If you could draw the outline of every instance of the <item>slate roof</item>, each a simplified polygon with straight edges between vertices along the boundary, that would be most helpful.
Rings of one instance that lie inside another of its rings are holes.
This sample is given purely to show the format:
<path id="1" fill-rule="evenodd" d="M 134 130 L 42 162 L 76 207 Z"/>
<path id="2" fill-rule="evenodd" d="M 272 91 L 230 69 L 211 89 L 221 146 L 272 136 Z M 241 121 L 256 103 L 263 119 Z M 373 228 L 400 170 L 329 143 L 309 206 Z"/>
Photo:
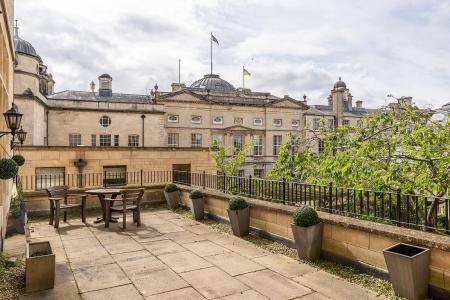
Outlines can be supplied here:
<path id="1" fill-rule="evenodd" d="M 146 95 L 134 94 L 112 93 L 112 97 L 100 97 L 97 92 L 80 91 L 76 91 L 66 90 L 47 96 L 48 99 L 76 100 L 83 101 L 101 101 L 116 102 L 137 103 L 141 104 L 146 103 L 153 103 L 150 96 Z"/>

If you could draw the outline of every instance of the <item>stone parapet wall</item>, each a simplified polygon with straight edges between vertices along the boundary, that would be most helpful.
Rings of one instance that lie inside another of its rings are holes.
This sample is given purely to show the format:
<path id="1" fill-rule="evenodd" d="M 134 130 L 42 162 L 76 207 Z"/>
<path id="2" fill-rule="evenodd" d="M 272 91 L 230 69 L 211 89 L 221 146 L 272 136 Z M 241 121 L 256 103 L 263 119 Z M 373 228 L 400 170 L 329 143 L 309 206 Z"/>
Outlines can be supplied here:
<path id="1" fill-rule="evenodd" d="M 450 237 L 431 233 L 351 218 L 327 213 L 319 212 L 319 216 L 324 221 L 322 247 L 323 253 L 329 253 L 343 261 L 359 263 L 386 274 L 387 270 L 382 251 L 386 248 L 400 242 L 408 243 L 426 247 L 431 249 L 430 279 L 430 285 L 438 288 L 438 290 L 450 293 Z M 293 237 L 291 229 L 292 215 L 295 207 L 254 199 L 247 199 L 250 205 L 250 226 L 257 230 L 292 241 Z M 229 195 L 213 191 L 205 190 L 206 194 L 205 210 L 210 214 L 228 220 L 227 212 Z M 190 188 L 182 187 L 182 202 L 188 206 Z"/>

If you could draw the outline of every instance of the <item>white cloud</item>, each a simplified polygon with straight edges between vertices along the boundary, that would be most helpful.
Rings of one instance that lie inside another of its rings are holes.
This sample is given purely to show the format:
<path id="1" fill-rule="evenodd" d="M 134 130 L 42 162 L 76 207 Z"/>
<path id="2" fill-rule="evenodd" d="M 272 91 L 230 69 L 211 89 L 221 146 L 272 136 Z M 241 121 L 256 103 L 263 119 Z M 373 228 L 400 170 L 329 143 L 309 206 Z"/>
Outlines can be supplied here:
<path id="1" fill-rule="evenodd" d="M 171 83 L 178 80 L 178 58 L 182 58 L 182 79 L 188 84 L 209 72 L 209 32 L 213 31 L 220 43 L 219 47 L 214 46 L 214 71 L 236 86 L 241 86 L 241 69 L 243 64 L 252 72 L 252 76 L 246 79 L 246 85 L 254 90 L 268 91 L 280 96 L 287 94 L 299 98 L 306 92 L 310 103 L 324 103 L 334 82 L 342 75 L 355 99 L 363 99 L 370 108 L 385 104 L 385 94 L 411 95 L 419 105 L 432 104 L 437 107 L 449 101 L 447 97 L 450 74 L 449 29 L 450 3 L 437 1 L 344 1 L 307 0 L 297 1 L 244 1 L 230 0 L 204 1 L 198 0 L 180 1 L 98 0 L 94 1 L 16 0 L 16 16 L 20 21 L 20 35 L 33 44 L 54 75 L 57 89 L 87 90 L 91 80 L 106 72 L 114 77 L 114 91 L 142 93 L 157 82 L 162 90 L 168 90 Z"/>

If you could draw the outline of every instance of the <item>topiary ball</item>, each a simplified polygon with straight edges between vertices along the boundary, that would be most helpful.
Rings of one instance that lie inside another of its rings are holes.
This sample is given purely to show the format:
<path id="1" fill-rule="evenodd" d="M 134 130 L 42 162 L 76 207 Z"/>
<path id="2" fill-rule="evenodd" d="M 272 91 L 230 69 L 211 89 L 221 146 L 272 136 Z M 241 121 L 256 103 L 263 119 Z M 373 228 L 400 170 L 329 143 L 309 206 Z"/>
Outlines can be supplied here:
<path id="1" fill-rule="evenodd" d="M 247 201 L 243 198 L 238 196 L 239 197 L 232 197 L 229 202 L 229 209 L 232 210 L 237 210 L 244 209 L 248 207 L 248 205 Z"/>
<path id="2" fill-rule="evenodd" d="M 17 177 L 19 167 L 18 166 L 16 162 L 12 159 L 1 159 L 0 162 L 0 179 L 10 179 L 15 177 L 16 175 Z"/>
<path id="3" fill-rule="evenodd" d="M 177 185 L 176 185 L 172 183 L 168 184 L 165 187 L 165 192 L 169 193 L 172 192 L 178 191 L 178 189 Z"/>
<path id="4" fill-rule="evenodd" d="M 189 196 L 191 200 L 192 199 L 196 199 L 203 198 L 204 196 L 204 195 L 201 191 L 197 190 L 193 190 L 195 191 L 191 191 Z"/>
<path id="5" fill-rule="evenodd" d="M 293 214 L 293 221 L 295 225 L 302 227 L 307 227 L 315 225 L 321 222 L 320 221 L 320 220 L 317 213 L 312 207 L 306 206 L 302 206 L 295 210 Z"/>
<path id="6" fill-rule="evenodd" d="M 12 158 L 12 160 L 13 160 L 18 164 L 16 165 L 21 166 L 25 163 L 25 159 L 22 155 L 18 154 L 16 156 L 15 154 Z"/>

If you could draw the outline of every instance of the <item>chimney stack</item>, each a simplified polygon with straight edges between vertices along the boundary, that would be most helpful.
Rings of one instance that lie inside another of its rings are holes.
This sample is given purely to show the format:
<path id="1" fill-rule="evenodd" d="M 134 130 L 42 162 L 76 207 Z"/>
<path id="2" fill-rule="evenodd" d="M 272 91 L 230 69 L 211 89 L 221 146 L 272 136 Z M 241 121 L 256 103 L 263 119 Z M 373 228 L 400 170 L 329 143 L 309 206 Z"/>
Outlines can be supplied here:
<path id="1" fill-rule="evenodd" d="M 362 100 L 358 100 L 357 102 L 356 100 L 356 107 L 358 108 L 362 108 L 363 101 Z"/>
<path id="2" fill-rule="evenodd" d="M 99 96 L 102 97 L 111 97 L 112 95 L 112 77 L 108 74 L 103 74 L 98 77 L 99 81 Z"/>

